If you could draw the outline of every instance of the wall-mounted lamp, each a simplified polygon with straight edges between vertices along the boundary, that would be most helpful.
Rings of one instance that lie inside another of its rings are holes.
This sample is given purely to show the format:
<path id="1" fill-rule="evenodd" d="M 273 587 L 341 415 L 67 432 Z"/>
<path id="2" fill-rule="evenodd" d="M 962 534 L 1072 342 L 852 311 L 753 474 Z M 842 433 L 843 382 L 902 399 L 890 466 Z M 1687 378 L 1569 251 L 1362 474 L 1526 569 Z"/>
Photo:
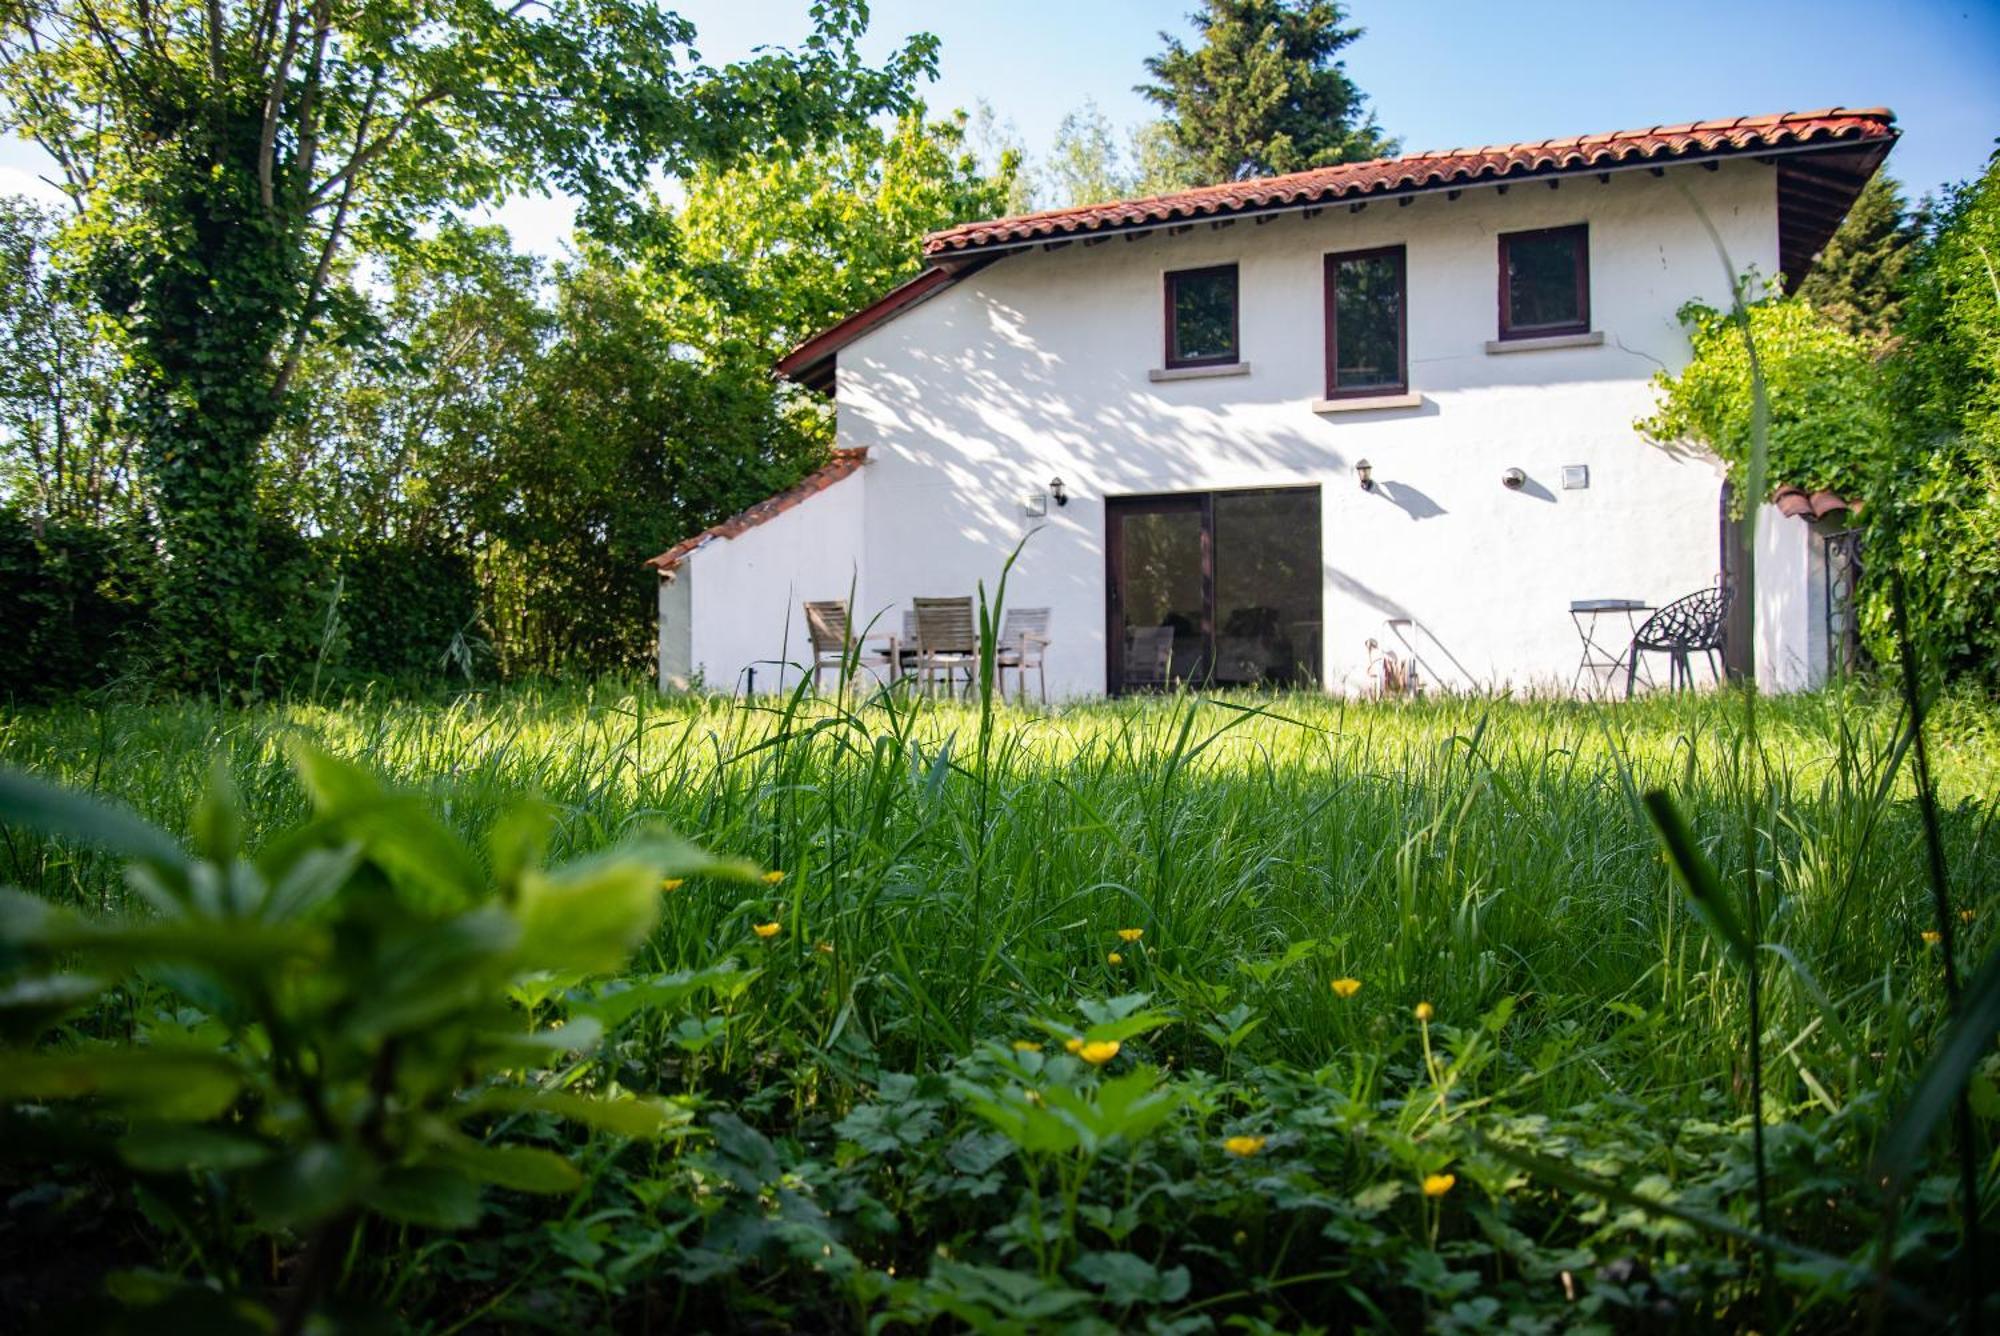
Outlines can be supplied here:
<path id="1" fill-rule="evenodd" d="M 1058 507 L 1066 506 L 1068 498 L 1063 480 L 1059 476 L 1052 479 L 1048 485 L 1049 491 L 1053 497 Z"/>
<path id="2" fill-rule="evenodd" d="M 1517 467 L 1506 469 L 1501 478 L 1503 486 L 1510 490 L 1520 490 L 1525 484 L 1527 479 L 1524 471 Z"/>
<path id="3" fill-rule="evenodd" d="M 1365 458 L 1356 462 L 1353 469 L 1359 485 L 1362 490 L 1372 492 L 1375 488 L 1375 483 L 1372 477 L 1372 464 Z"/>

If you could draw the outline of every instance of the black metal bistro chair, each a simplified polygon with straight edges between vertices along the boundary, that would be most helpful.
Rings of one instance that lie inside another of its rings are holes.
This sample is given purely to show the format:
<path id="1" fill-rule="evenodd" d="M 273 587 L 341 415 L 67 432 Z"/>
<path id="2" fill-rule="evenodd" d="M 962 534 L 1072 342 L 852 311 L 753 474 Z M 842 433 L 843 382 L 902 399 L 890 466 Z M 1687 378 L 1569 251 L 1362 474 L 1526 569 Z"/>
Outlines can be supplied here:
<path id="1" fill-rule="evenodd" d="M 1632 697 L 1640 654 L 1648 651 L 1670 655 L 1669 690 L 1693 689 L 1690 657 L 1697 652 L 1705 654 L 1718 683 L 1721 679 L 1718 655 L 1722 648 L 1723 627 L 1735 592 L 1730 585 L 1715 585 L 1679 598 L 1659 609 L 1640 626 L 1628 650 L 1626 698 Z"/>

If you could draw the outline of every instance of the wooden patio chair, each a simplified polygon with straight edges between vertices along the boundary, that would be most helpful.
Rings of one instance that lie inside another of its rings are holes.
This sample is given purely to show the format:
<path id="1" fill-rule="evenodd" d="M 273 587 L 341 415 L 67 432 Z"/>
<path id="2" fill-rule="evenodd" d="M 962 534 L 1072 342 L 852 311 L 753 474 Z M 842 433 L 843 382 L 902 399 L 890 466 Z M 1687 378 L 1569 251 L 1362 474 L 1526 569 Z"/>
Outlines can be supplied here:
<path id="1" fill-rule="evenodd" d="M 1044 608 L 1009 608 L 1005 612 L 996 654 L 996 673 L 999 679 L 1000 694 L 1004 697 L 1005 672 L 1011 667 L 1017 674 L 1017 699 L 1025 701 L 1025 676 L 1030 667 L 1037 672 L 1041 703 L 1047 704 L 1044 652 L 1052 642 L 1049 635 L 1052 609 Z"/>
<path id="2" fill-rule="evenodd" d="M 1170 679 L 1175 630 L 1170 626 L 1127 628 L 1121 686 L 1125 688 L 1140 687 L 1165 687 Z"/>
<path id="3" fill-rule="evenodd" d="M 872 633 L 858 637 L 852 635 L 845 600 L 805 602 L 804 611 L 813 655 L 812 678 L 815 692 L 820 691 L 822 674 L 831 667 L 840 681 L 850 655 L 856 668 L 887 669 L 892 679 L 899 665 L 898 637 L 885 633 Z M 870 649 L 871 644 L 883 647 Z"/>
<path id="4" fill-rule="evenodd" d="M 950 685 L 956 673 L 963 672 L 969 690 L 979 665 L 979 642 L 971 597 L 927 598 L 912 598 L 912 607 L 917 633 L 916 669 L 927 691 L 934 692 L 938 674 Z"/>

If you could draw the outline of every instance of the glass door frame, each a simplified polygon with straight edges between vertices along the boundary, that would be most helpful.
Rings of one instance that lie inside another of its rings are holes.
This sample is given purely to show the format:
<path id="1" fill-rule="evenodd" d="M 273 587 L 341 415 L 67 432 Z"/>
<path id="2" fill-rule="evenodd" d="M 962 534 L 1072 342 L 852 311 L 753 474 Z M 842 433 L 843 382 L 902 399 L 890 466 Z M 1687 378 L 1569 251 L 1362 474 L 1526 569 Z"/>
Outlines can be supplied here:
<path id="1" fill-rule="evenodd" d="M 1126 694 L 1124 683 L 1123 560 L 1123 524 L 1129 516 L 1160 514 L 1198 514 L 1200 521 L 1200 573 L 1202 593 L 1201 663 L 1213 665 L 1215 585 L 1213 492 L 1113 496 L 1106 498 L 1106 610 L 1107 694 L 1114 696 Z"/>
<path id="2" fill-rule="evenodd" d="M 1290 484 L 1183 492 L 1116 495 L 1105 498 L 1106 690 L 1111 697 L 1128 694 L 1124 683 L 1123 558 L 1123 524 L 1129 516 L 1155 514 L 1197 514 L 1200 519 L 1200 552 L 1202 601 L 1200 658 L 1204 676 L 1213 676 L 1217 651 L 1217 614 L 1215 501 L 1218 495 L 1235 496 L 1299 492 L 1311 494 L 1319 507 L 1322 489 L 1315 481 Z M 1315 646 L 1315 660 L 1307 681 L 1318 685 L 1324 672 L 1325 635 L 1323 629 Z"/>

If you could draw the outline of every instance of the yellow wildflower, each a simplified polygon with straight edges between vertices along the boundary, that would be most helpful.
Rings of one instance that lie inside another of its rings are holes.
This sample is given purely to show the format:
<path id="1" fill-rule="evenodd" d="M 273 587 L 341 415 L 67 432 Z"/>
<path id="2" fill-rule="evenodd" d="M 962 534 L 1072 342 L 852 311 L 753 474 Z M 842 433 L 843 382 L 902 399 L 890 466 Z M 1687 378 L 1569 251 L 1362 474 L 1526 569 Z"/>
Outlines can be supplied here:
<path id="1" fill-rule="evenodd" d="M 1013 1051 L 1025 1053 L 1042 1052 L 1043 1046 L 1040 1042 L 1029 1040 L 1014 1040 L 1012 1044 Z"/>
<path id="2" fill-rule="evenodd" d="M 830 955 L 834 954 L 835 949 L 833 945 L 830 941 L 821 941 L 816 944 L 814 949 L 818 953 L 826 955 Z"/>
<path id="3" fill-rule="evenodd" d="M 1082 1049 L 1084 1042 L 1081 1038 L 1072 1037 L 1065 1041 L 1065 1047 L 1066 1051 L 1072 1054 L 1076 1054 Z"/>
<path id="4" fill-rule="evenodd" d="M 1127 943 L 1134 943 L 1142 939 L 1144 928 L 1120 928 L 1116 935 L 1123 941 Z"/>
<path id="5" fill-rule="evenodd" d="M 763 880 L 766 884 L 775 885 L 780 883 L 785 879 L 786 873 L 781 870 L 772 870 L 763 874 Z"/>
<path id="6" fill-rule="evenodd" d="M 1422 1183 L 1422 1191 L 1426 1197 L 1435 1198 L 1445 1196 L 1455 1185 L 1455 1175 L 1447 1173 L 1439 1173 L 1426 1176 Z"/>
<path id="7" fill-rule="evenodd" d="M 1107 954 L 1106 960 L 1108 964 L 1115 966 L 1123 964 L 1124 959 L 1121 953 L 1113 951 Z"/>
<path id="8" fill-rule="evenodd" d="M 1361 980 L 1350 977 L 1343 977 L 1332 981 L 1331 988 L 1335 995 L 1343 999 L 1349 999 L 1356 995 L 1362 986 Z"/>
<path id="9" fill-rule="evenodd" d="M 1961 921 L 1968 924 L 1972 922 L 1976 915 L 1973 909 L 1967 908 L 1959 911 L 1959 917 Z"/>
<path id="10" fill-rule="evenodd" d="M 757 937 L 764 939 L 772 938 L 781 931 L 781 924 L 775 921 L 753 925 L 753 931 Z"/>
<path id="11" fill-rule="evenodd" d="M 1418 1003 L 1414 1009 L 1415 1018 L 1422 1022 L 1429 1022 L 1435 1015 L 1434 1009 L 1430 1003 L 1426 1001 Z"/>
<path id="12" fill-rule="evenodd" d="M 1260 1152 L 1266 1144 L 1267 1138 L 1261 1136 L 1238 1135 L 1227 1138 L 1223 1143 L 1224 1149 L 1230 1155 L 1241 1158 L 1247 1158 Z"/>
<path id="13" fill-rule="evenodd" d="M 1922 940 L 1928 945 L 1938 945 L 1941 941 L 1941 932 L 1934 930 L 1928 930 L 1921 933 Z"/>
<path id="14" fill-rule="evenodd" d="M 1094 1066 L 1102 1066 L 1116 1056 L 1121 1047 L 1119 1041 L 1094 1041 L 1084 1043 L 1076 1050 L 1079 1056 Z"/>
<path id="15" fill-rule="evenodd" d="M 662 880 L 660 890 L 665 891 L 671 891 L 681 888 L 685 883 L 685 878 L 666 878 Z"/>

